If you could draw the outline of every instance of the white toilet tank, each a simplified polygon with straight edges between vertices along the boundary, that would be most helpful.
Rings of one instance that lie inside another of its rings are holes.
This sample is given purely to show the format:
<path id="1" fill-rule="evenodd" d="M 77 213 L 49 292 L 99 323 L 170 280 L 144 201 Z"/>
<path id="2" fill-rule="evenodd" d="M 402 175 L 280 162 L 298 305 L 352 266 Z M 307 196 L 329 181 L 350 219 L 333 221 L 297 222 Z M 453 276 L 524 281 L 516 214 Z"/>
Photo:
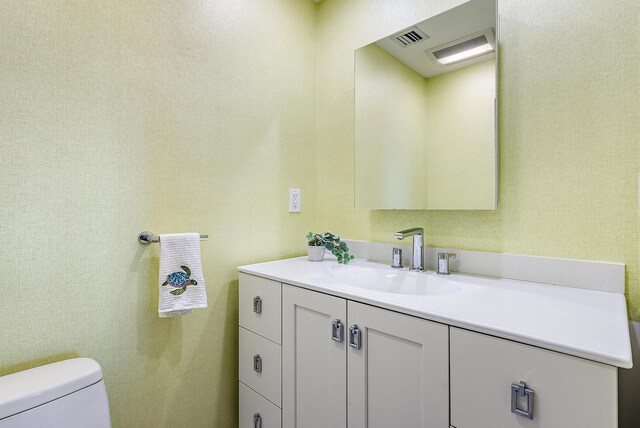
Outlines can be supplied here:
<path id="1" fill-rule="evenodd" d="M 107 395 L 100 365 L 93 360 L 86 358 L 75 358 L 0 377 L 0 428 L 107 428 L 111 428 Z"/>

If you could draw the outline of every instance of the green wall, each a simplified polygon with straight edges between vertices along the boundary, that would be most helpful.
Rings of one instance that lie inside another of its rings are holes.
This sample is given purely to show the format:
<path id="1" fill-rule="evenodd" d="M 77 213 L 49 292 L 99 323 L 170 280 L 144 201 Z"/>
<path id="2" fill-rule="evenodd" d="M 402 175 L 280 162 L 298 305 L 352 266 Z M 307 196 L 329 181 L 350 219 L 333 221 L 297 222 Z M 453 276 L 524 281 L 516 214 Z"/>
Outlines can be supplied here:
<path id="1" fill-rule="evenodd" d="M 478 210 L 495 209 L 497 196 L 496 169 L 497 162 L 496 135 L 495 131 L 496 63 L 494 58 L 455 71 L 436 76 L 426 80 L 427 104 L 427 139 L 424 168 L 427 172 L 427 181 L 421 185 L 426 187 L 427 201 L 426 207 L 433 209 Z"/>
<path id="2" fill-rule="evenodd" d="M 350 238 L 391 242 L 392 232 L 408 226 L 425 226 L 429 245 L 624 262 L 628 265 L 627 285 L 632 318 L 640 320 L 640 251 L 637 189 L 639 165 L 639 6 L 635 0 L 611 3 L 586 0 L 525 2 L 521 0 L 502 1 L 500 205 L 496 212 L 354 211 L 353 50 L 459 3 L 452 1 L 325 0 L 318 5 L 305 0 L 199 2 L 26 0 L 0 3 L 0 274 L 2 297 L 0 307 L 0 375 L 74 355 L 96 358 L 104 368 L 114 427 L 148 426 L 233 427 L 237 422 L 237 265 L 302 254 L 307 229 L 328 229 Z M 201 247 L 210 308 L 176 319 L 157 319 L 158 246 L 141 247 L 135 237 L 143 228 L 159 232 L 197 231 L 212 238 Z M 287 214 L 287 188 L 302 188 L 303 213 Z"/>
<path id="3" fill-rule="evenodd" d="M 620 262 L 627 263 L 627 294 L 631 318 L 640 321 L 640 274 L 638 196 L 638 173 L 640 169 L 640 36 L 638 24 L 640 5 L 636 0 L 605 2 L 592 0 L 538 1 L 506 0 L 499 2 L 501 43 L 499 94 L 500 112 L 500 202 L 497 211 L 488 212 L 434 211 L 370 211 L 353 209 L 353 135 L 353 51 L 372 42 L 460 3 L 456 1 L 406 0 L 400 3 L 381 0 L 323 0 L 318 9 L 318 156 L 325 161 L 318 171 L 318 226 L 354 239 L 393 242 L 393 231 L 419 225 L 425 228 L 427 244 L 431 246 Z"/>
<path id="4" fill-rule="evenodd" d="M 377 209 L 396 206 L 419 208 L 427 205 L 427 192 L 424 187 L 427 177 L 424 155 L 427 139 L 428 119 L 428 97 L 425 78 L 376 44 L 371 44 L 357 50 L 354 55 L 355 71 L 355 148 L 356 158 L 354 178 L 356 190 L 355 207 Z"/>
<path id="5" fill-rule="evenodd" d="M 491 59 L 427 79 L 373 42 L 355 51 L 355 93 L 354 97 L 355 109 L 355 209 L 470 209 L 479 210 L 494 209 L 496 202 L 496 148 L 494 112 L 496 59 Z"/>
<path id="6" fill-rule="evenodd" d="M 114 427 L 232 427 L 237 425 L 237 265 L 293 255 L 304 245 L 304 233 L 315 220 L 313 197 L 303 192 L 303 214 L 287 214 L 288 187 L 314 188 L 315 92 L 315 5 L 311 1 L 289 0 L 249 1 L 87 1 L 24 0 L 0 2 L 0 290 L 0 375 L 47 362 L 74 356 L 94 357 L 103 367 Z M 144 247 L 137 243 L 137 234 L 145 228 L 159 233 L 193 231 L 209 235 L 211 239 L 201 245 L 209 308 L 184 317 L 160 320 L 157 315 L 158 246 Z"/>

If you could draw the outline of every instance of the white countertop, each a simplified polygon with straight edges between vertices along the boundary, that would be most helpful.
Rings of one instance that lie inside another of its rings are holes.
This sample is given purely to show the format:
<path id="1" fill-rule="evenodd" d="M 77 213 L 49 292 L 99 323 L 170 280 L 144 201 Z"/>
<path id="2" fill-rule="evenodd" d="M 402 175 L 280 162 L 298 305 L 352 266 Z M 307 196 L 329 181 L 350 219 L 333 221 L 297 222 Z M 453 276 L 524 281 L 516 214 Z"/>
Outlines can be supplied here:
<path id="1" fill-rule="evenodd" d="M 340 282 L 333 275 L 340 270 L 364 268 L 385 269 L 389 266 L 357 259 L 346 266 L 338 264 L 334 259 L 321 262 L 309 262 L 306 257 L 295 258 L 238 267 L 239 272 L 267 278 L 435 321 L 532 345 L 624 368 L 632 368 L 632 360 L 625 298 L 623 294 L 513 280 L 452 273 L 447 279 L 459 283 L 460 293 L 426 296 L 398 294 L 368 290 Z M 414 275 L 436 275 L 433 271 Z"/>

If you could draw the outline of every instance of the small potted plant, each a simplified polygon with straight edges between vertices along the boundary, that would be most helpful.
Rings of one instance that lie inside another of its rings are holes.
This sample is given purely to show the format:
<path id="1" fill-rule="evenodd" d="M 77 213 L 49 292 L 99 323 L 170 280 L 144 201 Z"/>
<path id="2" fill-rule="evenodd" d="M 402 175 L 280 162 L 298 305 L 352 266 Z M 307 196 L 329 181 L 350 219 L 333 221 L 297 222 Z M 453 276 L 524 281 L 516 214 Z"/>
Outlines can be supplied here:
<path id="1" fill-rule="evenodd" d="M 310 232 L 306 235 L 308 243 L 308 259 L 313 262 L 323 261 L 324 256 L 325 252 L 325 248 L 323 240 L 321 235 Z"/>
<path id="2" fill-rule="evenodd" d="M 347 243 L 343 241 L 342 242 L 339 236 L 328 232 L 321 234 L 310 232 L 306 235 L 308 243 L 308 257 L 310 261 L 322 261 L 324 257 L 325 249 L 331 251 L 334 256 L 336 256 L 338 263 L 347 264 L 356 257 L 353 255 L 349 254 L 349 249 Z"/>

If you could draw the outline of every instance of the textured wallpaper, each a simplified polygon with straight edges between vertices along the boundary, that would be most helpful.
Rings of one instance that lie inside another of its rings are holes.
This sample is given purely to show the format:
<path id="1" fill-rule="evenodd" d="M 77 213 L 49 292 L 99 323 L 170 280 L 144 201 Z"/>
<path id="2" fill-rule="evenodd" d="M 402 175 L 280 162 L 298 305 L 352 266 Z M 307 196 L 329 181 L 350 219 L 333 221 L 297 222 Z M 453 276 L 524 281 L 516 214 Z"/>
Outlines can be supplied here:
<path id="1" fill-rule="evenodd" d="M 237 265 L 302 254 L 307 229 L 330 230 L 349 238 L 391 242 L 393 231 L 412 226 L 425 227 L 428 245 L 480 250 L 626 262 L 630 316 L 640 321 L 640 251 L 637 189 L 640 166 L 639 4 L 635 0 L 505 1 L 500 3 L 502 33 L 500 71 L 500 203 L 497 212 L 354 210 L 354 133 L 353 50 L 458 4 L 460 0 L 325 0 L 317 5 L 307 0 L 233 1 L 87 1 L 24 0 L 0 2 L 0 290 L 0 375 L 47 362 L 77 356 L 93 357 L 103 365 L 114 427 L 232 427 L 237 425 Z M 135 237 L 144 228 L 159 232 L 196 231 L 212 237 L 201 246 L 210 307 L 183 318 L 157 318 L 158 247 L 140 247 Z M 302 188 L 302 214 L 287 214 L 287 188 Z"/>
<path id="2" fill-rule="evenodd" d="M 103 367 L 114 427 L 237 427 L 237 265 L 293 255 L 304 249 L 304 234 L 315 219 L 311 190 L 315 188 L 315 5 L 311 1 L 289 0 L 251 1 L 23 1 L 0 1 L 0 290 L 0 375 L 74 355 L 95 358 Z M 202 245 L 203 267 L 210 307 L 182 318 L 159 319 L 157 315 L 158 246 L 142 247 L 136 241 L 137 233 L 145 229 L 160 233 L 195 231 L 212 237 Z M 303 213 L 292 215 L 287 212 L 288 187 L 302 188 Z"/>
<path id="3" fill-rule="evenodd" d="M 428 101 L 425 78 L 376 44 L 371 44 L 357 50 L 354 55 L 355 69 L 355 128 L 354 132 L 356 160 L 355 167 L 355 206 L 361 208 L 381 208 L 399 206 L 410 208 L 419 208 L 427 205 L 427 189 L 414 189 L 412 185 L 421 186 L 426 181 L 427 170 L 424 166 L 424 146 L 427 139 Z"/>
<path id="4" fill-rule="evenodd" d="M 627 292 L 630 317 L 640 321 L 640 268 L 638 202 L 638 173 L 640 169 L 640 48 L 639 25 L 640 3 L 635 0 L 604 2 L 592 0 L 545 0 L 532 2 L 513 0 L 499 2 L 501 48 L 499 89 L 500 119 L 500 202 L 497 210 L 484 212 L 441 211 L 379 211 L 353 210 L 353 157 L 353 50 L 429 17 L 459 3 L 454 1 L 323 0 L 318 9 L 318 154 L 331 166 L 318 169 L 318 189 L 319 227 L 356 239 L 392 242 L 394 231 L 413 226 L 425 227 L 426 243 L 431 246 L 619 262 L 627 264 Z"/>
<path id="5" fill-rule="evenodd" d="M 424 167 L 427 171 L 427 181 L 421 185 L 426 188 L 427 200 L 426 207 L 433 209 L 473 209 L 477 210 L 496 209 L 496 170 L 497 158 L 495 127 L 494 123 L 496 67 L 496 59 L 490 59 L 458 70 L 427 79 L 426 84 L 428 100 L 428 110 L 427 137 Z"/>
<path id="6" fill-rule="evenodd" d="M 355 50 L 355 130 L 355 209 L 425 209 L 494 209 L 496 202 L 496 154 L 494 114 L 496 60 L 492 59 L 427 79 L 374 43 Z"/>

